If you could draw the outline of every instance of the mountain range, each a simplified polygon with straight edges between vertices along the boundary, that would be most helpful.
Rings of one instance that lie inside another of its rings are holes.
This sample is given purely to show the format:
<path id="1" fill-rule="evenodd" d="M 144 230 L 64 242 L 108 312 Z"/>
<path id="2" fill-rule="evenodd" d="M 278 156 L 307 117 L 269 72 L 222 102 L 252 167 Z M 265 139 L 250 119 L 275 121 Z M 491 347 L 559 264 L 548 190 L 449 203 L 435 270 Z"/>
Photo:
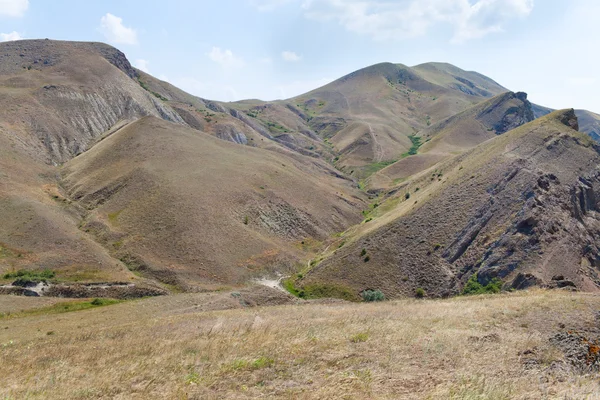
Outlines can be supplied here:
<path id="1" fill-rule="evenodd" d="M 469 280 L 484 286 L 500 280 L 505 289 L 539 286 L 598 291 L 600 205 L 595 192 L 599 186 L 600 116 L 585 110 L 553 110 L 530 103 L 525 93 L 513 92 L 479 73 L 465 71 L 449 64 L 429 63 L 412 67 L 384 62 L 352 73 L 316 90 L 290 99 L 267 102 L 256 99 L 227 103 L 198 98 L 131 66 L 123 52 L 102 43 L 26 40 L 0 43 L 0 233 L 0 272 L 4 278 L 1 293 L 32 293 L 11 281 L 19 271 L 51 271 L 52 279 L 37 293 L 81 297 L 135 297 L 185 291 L 209 291 L 242 286 L 259 278 L 284 278 L 287 289 L 303 297 L 339 297 L 357 301 L 365 291 L 380 290 L 389 298 L 422 295 L 437 297 L 461 293 Z"/>

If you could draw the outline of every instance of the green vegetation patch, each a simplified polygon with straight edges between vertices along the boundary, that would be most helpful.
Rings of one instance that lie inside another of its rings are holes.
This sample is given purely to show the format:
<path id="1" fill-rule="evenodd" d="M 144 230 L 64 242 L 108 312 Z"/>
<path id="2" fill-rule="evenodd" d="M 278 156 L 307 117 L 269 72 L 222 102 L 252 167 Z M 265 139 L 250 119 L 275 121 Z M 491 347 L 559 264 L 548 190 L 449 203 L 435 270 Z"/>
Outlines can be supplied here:
<path id="1" fill-rule="evenodd" d="M 29 283 L 34 283 L 45 282 L 56 277 L 56 273 L 48 268 L 43 270 L 21 270 L 14 272 L 7 273 L 3 275 L 3 279 L 7 280 L 10 279 L 15 279 L 14 284 L 18 286 L 22 286 Z"/>
<path id="2" fill-rule="evenodd" d="M 234 371 L 245 370 L 249 371 L 261 369 L 271 367 L 274 363 L 274 359 L 269 357 L 262 356 L 254 360 L 237 359 L 232 362 L 228 364 L 224 365 L 223 369 L 227 371 Z"/>
<path id="3" fill-rule="evenodd" d="M 360 297 L 351 289 L 342 285 L 323 283 L 324 284 L 318 283 L 301 286 L 297 286 L 295 278 L 288 278 L 282 282 L 283 287 L 290 293 L 295 296 L 304 299 L 331 298 L 337 298 L 355 302 L 359 301 Z"/>
<path id="4" fill-rule="evenodd" d="M 364 302 L 373 302 L 384 301 L 385 299 L 385 295 L 379 290 L 366 290 L 361 293 L 361 296 Z"/>
<path id="5" fill-rule="evenodd" d="M 145 82 L 138 78 L 138 81 L 141 87 L 159 99 L 163 101 L 167 101 L 169 100 L 160 94 L 151 90 Z"/>
<path id="6" fill-rule="evenodd" d="M 493 278 L 488 284 L 484 286 L 478 282 L 477 272 L 470 277 L 462 291 L 462 295 L 492 294 L 500 292 L 502 287 L 503 283 L 499 278 Z"/>
<path id="7" fill-rule="evenodd" d="M 51 314 L 55 314 L 82 310 L 104 306 L 120 303 L 123 300 L 97 298 L 92 300 L 80 301 L 60 302 L 48 307 L 46 307 L 28 310 L 16 313 L 0 313 L 0 319 L 23 317 L 29 316 Z"/>
<path id="8" fill-rule="evenodd" d="M 391 160 L 387 161 L 383 161 L 369 164 L 365 166 L 363 171 L 365 176 L 369 176 L 392 164 L 396 162 L 398 160 Z"/>
<path id="9" fill-rule="evenodd" d="M 411 140 L 412 144 L 412 145 L 408 152 L 402 154 L 402 158 L 417 154 L 419 149 L 422 144 L 422 138 L 415 135 L 410 135 L 407 137 Z"/>

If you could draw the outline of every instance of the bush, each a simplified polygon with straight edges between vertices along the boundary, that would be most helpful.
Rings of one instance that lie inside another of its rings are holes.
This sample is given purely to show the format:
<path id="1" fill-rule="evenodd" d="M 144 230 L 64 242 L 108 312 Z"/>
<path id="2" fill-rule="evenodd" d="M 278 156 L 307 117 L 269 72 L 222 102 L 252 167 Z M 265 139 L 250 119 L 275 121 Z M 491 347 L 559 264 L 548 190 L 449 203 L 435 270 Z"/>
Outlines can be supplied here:
<path id="1" fill-rule="evenodd" d="M 361 293 L 361 295 L 362 299 L 366 302 L 370 302 L 381 301 L 385 300 L 385 295 L 379 290 L 366 290 Z"/>
<path id="2" fill-rule="evenodd" d="M 500 293 L 503 283 L 499 278 L 493 278 L 488 284 L 484 286 L 480 283 L 479 284 L 477 273 L 474 273 L 469 279 L 463 288 L 462 295 L 468 295 L 487 294 Z"/>
<path id="3" fill-rule="evenodd" d="M 16 272 L 9 273 L 3 274 L 3 279 L 14 279 L 16 280 L 12 283 L 16 286 L 26 286 L 30 284 L 36 284 L 42 282 L 48 282 L 46 281 L 55 277 L 55 272 L 48 269 L 44 270 L 20 270 Z"/>
<path id="4" fill-rule="evenodd" d="M 41 271 L 29 270 L 20 270 L 16 272 L 8 273 L 4 274 L 3 277 L 4 279 L 19 278 L 23 277 L 28 278 L 50 279 L 55 277 L 55 272 L 49 269 L 45 269 Z"/>
<path id="5" fill-rule="evenodd" d="M 415 296 L 418 298 L 424 298 L 426 293 L 425 294 L 425 290 L 422 288 L 417 288 L 415 292 Z"/>

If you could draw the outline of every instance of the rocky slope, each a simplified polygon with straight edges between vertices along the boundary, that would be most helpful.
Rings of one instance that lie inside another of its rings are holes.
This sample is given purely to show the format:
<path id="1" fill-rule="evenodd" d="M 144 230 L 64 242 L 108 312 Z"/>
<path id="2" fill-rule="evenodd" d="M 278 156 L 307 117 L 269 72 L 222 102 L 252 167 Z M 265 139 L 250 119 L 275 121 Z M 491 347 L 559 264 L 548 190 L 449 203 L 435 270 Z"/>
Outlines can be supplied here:
<path id="1" fill-rule="evenodd" d="M 598 290 L 600 282 L 597 270 L 597 258 L 600 242 L 597 235 L 600 217 L 596 192 L 600 183 L 598 146 L 588 137 L 577 132 L 577 119 L 573 110 L 556 112 L 490 140 L 413 178 L 405 189 L 377 207 L 391 210 L 366 223 L 374 226 L 354 236 L 349 236 L 340 248 L 329 255 L 296 283 L 301 287 L 312 288 L 324 286 L 331 290 L 356 296 L 365 289 L 380 289 L 388 296 L 414 295 L 417 288 L 423 288 L 430 296 L 444 296 L 459 293 L 470 276 L 476 273 L 480 283 L 484 285 L 496 277 L 502 279 L 507 287 L 523 288 L 532 285 L 553 285 L 570 286 L 585 290 Z"/>

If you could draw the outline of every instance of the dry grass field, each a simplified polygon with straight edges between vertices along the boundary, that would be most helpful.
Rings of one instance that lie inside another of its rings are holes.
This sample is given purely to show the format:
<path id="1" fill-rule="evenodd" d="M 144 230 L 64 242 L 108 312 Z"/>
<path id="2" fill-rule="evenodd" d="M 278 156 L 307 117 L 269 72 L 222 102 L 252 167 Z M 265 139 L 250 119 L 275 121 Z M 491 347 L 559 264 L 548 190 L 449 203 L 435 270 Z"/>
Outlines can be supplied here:
<path id="1" fill-rule="evenodd" d="M 217 398 L 372 399 L 600 399 L 600 386 L 597 373 L 589 373 L 588 364 L 598 362 L 592 344 L 588 357 L 575 363 L 572 353 L 565 354 L 558 343 L 549 340 L 557 334 L 577 331 L 582 337 L 597 338 L 600 331 L 600 296 L 562 291 L 533 291 L 489 296 L 462 297 L 443 300 L 404 300 L 379 303 L 304 303 L 210 311 L 209 303 L 214 308 L 231 308 L 232 302 L 247 295 L 238 293 L 186 294 L 139 300 L 81 311 L 61 313 L 23 312 L 0 318 L 0 399 L 198 399 Z M 279 296 L 280 304 L 286 295 L 271 295 L 271 300 Z"/>

